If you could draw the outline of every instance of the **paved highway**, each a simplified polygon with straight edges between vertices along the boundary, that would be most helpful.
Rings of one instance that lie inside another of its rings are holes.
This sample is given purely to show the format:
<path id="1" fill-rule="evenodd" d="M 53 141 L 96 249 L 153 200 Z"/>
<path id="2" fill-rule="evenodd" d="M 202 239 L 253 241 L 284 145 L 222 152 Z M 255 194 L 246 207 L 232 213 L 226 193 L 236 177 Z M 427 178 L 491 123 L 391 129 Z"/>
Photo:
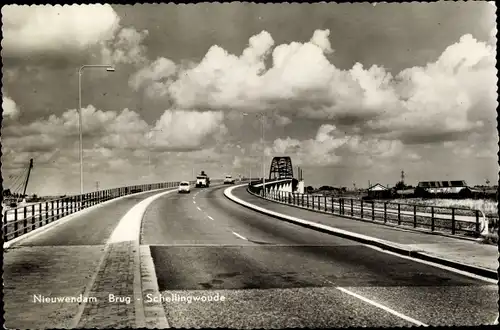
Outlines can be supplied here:
<path id="1" fill-rule="evenodd" d="M 235 327 L 239 328 L 270 327 L 410 326 L 415 325 L 477 325 L 490 323 L 497 316 L 498 286 L 490 283 L 372 249 L 361 244 L 290 224 L 241 207 L 225 198 L 222 191 L 228 186 L 216 186 L 206 189 L 194 189 L 191 194 L 169 194 L 153 202 L 144 215 L 141 234 L 141 244 L 150 246 L 160 292 L 163 297 L 178 297 L 225 296 L 225 301 L 184 303 L 176 302 L 164 302 L 165 314 L 171 327 Z M 235 195 L 245 196 L 244 187 L 234 190 Z"/>
<path id="2" fill-rule="evenodd" d="M 453 325 L 476 325 L 493 322 L 497 315 L 498 289 L 496 285 L 375 250 L 357 243 L 277 220 L 237 205 L 223 195 L 224 186 L 215 186 L 207 189 L 193 189 L 191 194 L 172 193 L 158 198 L 148 207 L 142 221 L 141 244 L 149 245 L 160 292 L 166 299 L 219 299 L 211 302 L 195 301 L 190 302 L 164 301 L 163 306 L 170 327 L 234 327 L 239 328 L 372 326 Z M 94 310 L 92 303 L 86 306 L 76 303 L 39 304 L 33 302 L 33 295 L 75 297 L 93 288 L 89 295 L 99 294 L 99 287 L 92 283 L 109 283 L 103 276 L 108 268 L 100 265 L 106 244 L 123 217 L 138 203 L 155 194 L 149 192 L 135 196 L 128 196 L 87 211 L 70 221 L 60 220 L 53 228 L 15 244 L 4 253 L 4 285 L 6 326 L 13 328 L 54 328 L 88 326 L 120 325 L 120 319 L 130 327 L 134 318 L 133 309 L 113 305 L 101 316 L 90 321 L 86 316 Z M 132 285 L 133 278 L 117 272 L 114 279 L 123 289 Z M 241 198 L 257 198 L 248 195 L 242 187 L 233 192 Z M 319 214 L 297 209 L 297 214 L 319 217 Z M 121 291 L 117 284 L 110 292 Z"/>
<path id="3" fill-rule="evenodd" d="M 51 297 L 77 297 L 92 287 L 93 278 L 103 256 L 106 243 L 123 216 L 135 205 L 150 196 L 157 194 L 157 192 L 149 192 L 141 194 L 123 197 L 87 210 L 69 221 L 65 218 L 58 220 L 51 229 L 43 231 L 36 235 L 15 243 L 4 252 L 4 300 L 6 327 L 22 329 L 35 328 L 75 328 L 80 317 L 82 304 L 77 302 L 47 303 L 41 303 L 34 301 L 34 296 Z M 109 322 L 101 324 L 114 324 Z"/>

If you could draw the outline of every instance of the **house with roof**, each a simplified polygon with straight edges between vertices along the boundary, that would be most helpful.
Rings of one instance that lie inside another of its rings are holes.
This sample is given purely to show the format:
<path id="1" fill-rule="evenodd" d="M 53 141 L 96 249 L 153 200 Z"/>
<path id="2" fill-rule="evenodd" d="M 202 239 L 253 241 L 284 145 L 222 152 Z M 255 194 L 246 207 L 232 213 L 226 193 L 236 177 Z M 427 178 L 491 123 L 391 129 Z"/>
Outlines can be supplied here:
<path id="1" fill-rule="evenodd" d="M 379 183 L 375 183 L 377 184 L 370 186 L 367 191 L 369 200 L 370 199 L 378 199 L 391 198 L 392 194 L 391 189 Z"/>
<path id="2" fill-rule="evenodd" d="M 468 187 L 464 180 L 455 180 L 453 181 L 425 181 L 419 182 L 415 192 L 416 195 L 420 197 L 425 197 L 425 195 L 431 196 L 456 197 L 468 198 L 479 192 L 478 190 Z"/>

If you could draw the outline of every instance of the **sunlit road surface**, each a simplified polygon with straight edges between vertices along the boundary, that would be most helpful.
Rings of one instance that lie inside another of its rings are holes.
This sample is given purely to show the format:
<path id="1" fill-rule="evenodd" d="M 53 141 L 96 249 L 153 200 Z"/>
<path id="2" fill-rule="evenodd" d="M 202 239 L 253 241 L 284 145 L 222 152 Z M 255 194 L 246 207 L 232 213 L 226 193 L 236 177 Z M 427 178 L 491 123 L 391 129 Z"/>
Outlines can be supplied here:
<path id="1" fill-rule="evenodd" d="M 103 204 L 86 210 L 71 221 L 57 220 L 56 226 L 35 236 L 27 238 L 4 251 L 3 278 L 4 283 L 3 294 L 5 327 L 14 329 L 67 328 L 77 327 L 83 305 L 77 302 L 45 303 L 36 302 L 33 296 L 50 297 L 79 297 L 92 287 L 93 278 L 103 256 L 106 243 L 123 216 L 135 205 L 158 192 L 148 192 L 138 195 L 126 196 L 113 201 L 107 205 Z M 114 293 L 120 289 L 115 288 Z M 105 322 L 100 326 L 106 326 Z"/>
<path id="2" fill-rule="evenodd" d="M 149 208 L 143 218 L 141 244 L 150 246 L 159 287 L 168 324 L 172 327 L 224 327 L 251 328 L 381 326 L 450 325 L 470 325 L 491 324 L 498 312 L 498 286 L 494 284 L 375 250 L 358 243 L 287 223 L 244 208 L 228 200 L 223 194 L 224 186 L 205 189 L 193 189 L 191 194 L 171 194 L 158 199 Z M 245 196 L 244 187 L 233 191 L 239 197 Z M 208 301 L 193 301 L 201 298 Z"/>

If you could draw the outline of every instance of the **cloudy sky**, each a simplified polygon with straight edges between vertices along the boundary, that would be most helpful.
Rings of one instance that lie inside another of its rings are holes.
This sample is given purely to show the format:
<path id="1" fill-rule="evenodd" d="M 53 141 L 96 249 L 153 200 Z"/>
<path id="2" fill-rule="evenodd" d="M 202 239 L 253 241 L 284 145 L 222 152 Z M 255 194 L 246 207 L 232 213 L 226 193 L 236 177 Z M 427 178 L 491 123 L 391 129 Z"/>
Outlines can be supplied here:
<path id="1" fill-rule="evenodd" d="M 408 184 L 429 180 L 465 180 L 471 185 L 498 180 L 496 112 L 496 7 L 488 2 L 373 4 L 225 4 L 112 6 L 108 5 L 60 6 L 3 6 L 3 71 L 2 174 L 7 188 L 24 171 L 31 157 L 35 164 L 28 190 L 40 194 L 79 193 L 78 112 L 78 68 L 85 64 L 111 64 L 117 69 L 112 74 L 101 68 L 85 68 L 82 75 L 82 99 L 85 181 L 85 190 L 94 190 L 98 180 L 102 188 L 148 182 L 190 179 L 193 171 L 205 170 L 211 177 L 261 171 L 262 153 L 267 153 L 266 171 L 273 156 L 290 155 L 295 168 L 301 165 L 307 185 L 368 186 L 368 181 L 394 185 L 404 169 Z"/>

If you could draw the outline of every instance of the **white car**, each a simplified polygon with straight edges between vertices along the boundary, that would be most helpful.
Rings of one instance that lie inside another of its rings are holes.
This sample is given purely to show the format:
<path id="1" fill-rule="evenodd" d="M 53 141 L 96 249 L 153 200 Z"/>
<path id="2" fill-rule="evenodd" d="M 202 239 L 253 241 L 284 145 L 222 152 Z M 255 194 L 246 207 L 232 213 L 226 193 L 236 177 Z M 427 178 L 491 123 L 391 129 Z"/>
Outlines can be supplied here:
<path id="1" fill-rule="evenodd" d="M 225 179 L 224 180 L 224 184 L 234 184 L 235 182 L 235 181 L 232 177 L 231 175 L 226 175 Z"/>
<path id="2" fill-rule="evenodd" d="M 181 181 L 178 188 L 178 193 L 190 193 L 190 185 L 188 181 Z"/>

